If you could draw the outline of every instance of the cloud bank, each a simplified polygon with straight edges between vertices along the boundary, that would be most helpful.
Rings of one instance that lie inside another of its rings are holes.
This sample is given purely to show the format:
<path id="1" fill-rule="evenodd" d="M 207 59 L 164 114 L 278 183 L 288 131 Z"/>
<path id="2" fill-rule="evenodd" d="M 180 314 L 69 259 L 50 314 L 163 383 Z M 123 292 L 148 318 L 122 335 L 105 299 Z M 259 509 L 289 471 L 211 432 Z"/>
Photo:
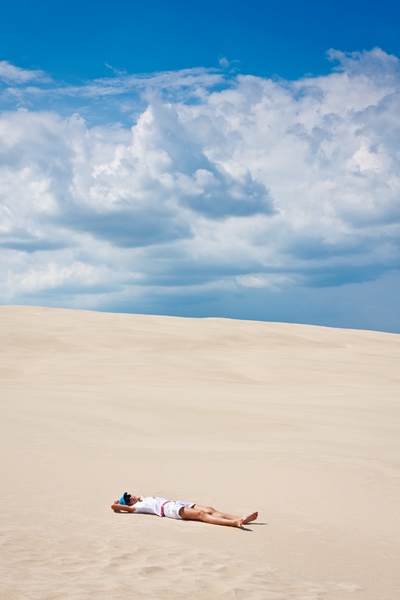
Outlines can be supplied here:
<path id="1" fill-rule="evenodd" d="M 346 54 L 333 50 L 328 54 L 334 65 L 329 75 L 292 81 L 265 79 L 224 71 L 200 69 L 135 76 L 117 73 L 114 77 L 73 86 L 53 81 L 40 71 L 25 70 L 0 61 L 0 197 L 0 302 L 178 314 L 221 314 L 274 319 L 274 305 L 287 305 L 288 293 L 293 304 L 277 318 L 296 321 L 296 296 L 309 299 L 312 312 L 324 290 L 392 279 L 398 286 L 400 214 L 400 60 L 377 49 L 370 52 Z M 228 309 L 235 304 L 242 307 L 233 315 Z M 301 314 L 299 320 L 313 320 Z"/>

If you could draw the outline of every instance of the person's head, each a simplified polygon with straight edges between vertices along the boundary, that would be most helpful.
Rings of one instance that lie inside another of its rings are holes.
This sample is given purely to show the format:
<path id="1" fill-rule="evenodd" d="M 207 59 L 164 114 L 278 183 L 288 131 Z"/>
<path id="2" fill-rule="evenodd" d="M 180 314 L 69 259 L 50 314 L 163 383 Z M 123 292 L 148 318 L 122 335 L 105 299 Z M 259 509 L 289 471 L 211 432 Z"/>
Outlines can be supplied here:
<path id="1" fill-rule="evenodd" d="M 134 504 L 138 501 L 138 498 L 137 497 L 132 495 L 127 492 L 124 492 L 123 496 L 121 497 L 119 502 L 120 504 L 130 506 Z"/>
<path id="2" fill-rule="evenodd" d="M 120 504 L 129 506 L 131 502 L 131 494 L 127 493 L 129 492 L 124 492 L 124 493 L 120 499 Z"/>

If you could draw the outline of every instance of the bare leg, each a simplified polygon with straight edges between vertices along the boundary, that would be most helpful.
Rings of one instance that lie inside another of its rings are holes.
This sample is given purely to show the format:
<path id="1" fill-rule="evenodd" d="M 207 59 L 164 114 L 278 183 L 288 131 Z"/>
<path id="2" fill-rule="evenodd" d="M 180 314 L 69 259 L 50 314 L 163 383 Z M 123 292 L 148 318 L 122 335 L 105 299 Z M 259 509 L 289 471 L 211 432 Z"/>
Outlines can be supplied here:
<path id="1" fill-rule="evenodd" d="M 256 519 L 258 515 L 256 512 L 244 517 L 229 515 L 215 511 L 216 514 L 204 510 L 196 504 L 194 508 L 182 507 L 179 512 L 182 519 L 200 521 L 212 524 L 228 526 L 239 527 Z M 208 509 L 212 507 L 204 507 Z"/>
<path id="2" fill-rule="evenodd" d="M 229 520 L 237 520 L 239 517 L 235 515 L 230 514 L 221 512 L 217 510 L 210 506 L 205 506 L 197 504 L 195 504 L 194 508 L 198 510 L 204 511 L 206 513 L 213 516 L 218 517 Z"/>
<path id="3" fill-rule="evenodd" d="M 203 511 L 212 516 L 217 517 L 224 519 L 231 520 L 236 520 L 242 518 L 245 520 L 245 524 L 255 520 L 258 518 L 258 512 L 251 513 L 245 517 L 241 517 L 234 515 L 229 514 L 218 511 L 212 507 L 195 504 L 194 508 Z"/>

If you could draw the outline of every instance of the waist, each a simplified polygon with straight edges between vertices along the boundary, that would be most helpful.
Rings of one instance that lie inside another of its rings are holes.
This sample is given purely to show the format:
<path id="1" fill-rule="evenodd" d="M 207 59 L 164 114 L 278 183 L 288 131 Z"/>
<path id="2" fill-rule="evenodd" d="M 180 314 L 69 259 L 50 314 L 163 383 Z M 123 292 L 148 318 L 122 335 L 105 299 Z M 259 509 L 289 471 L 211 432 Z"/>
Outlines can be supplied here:
<path id="1" fill-rule="evenodd" d="M 160 509 L 160 513 L 161 517 L 164 517 L 165 515 L 164 511 L 164 507 L 170 502 L 172 502 L 168 500 L 166 501 L 161 505 Z"/>

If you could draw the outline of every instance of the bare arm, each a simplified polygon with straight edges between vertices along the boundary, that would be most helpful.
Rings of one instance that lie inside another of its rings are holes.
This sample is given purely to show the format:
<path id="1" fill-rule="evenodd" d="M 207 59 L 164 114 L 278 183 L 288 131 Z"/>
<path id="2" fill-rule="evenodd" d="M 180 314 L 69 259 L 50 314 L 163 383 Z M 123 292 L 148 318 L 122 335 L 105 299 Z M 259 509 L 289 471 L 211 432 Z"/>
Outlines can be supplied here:
<path id="1" fill-rule="evenodd" d="M 112 510 L 117 511 L 122 511 L 131 512 L 131 513 L 135 512 L 135 507 L 133 506 L 129 506 L 120 504 L 119 500 L 116 500 L 111 506 Z"/>

